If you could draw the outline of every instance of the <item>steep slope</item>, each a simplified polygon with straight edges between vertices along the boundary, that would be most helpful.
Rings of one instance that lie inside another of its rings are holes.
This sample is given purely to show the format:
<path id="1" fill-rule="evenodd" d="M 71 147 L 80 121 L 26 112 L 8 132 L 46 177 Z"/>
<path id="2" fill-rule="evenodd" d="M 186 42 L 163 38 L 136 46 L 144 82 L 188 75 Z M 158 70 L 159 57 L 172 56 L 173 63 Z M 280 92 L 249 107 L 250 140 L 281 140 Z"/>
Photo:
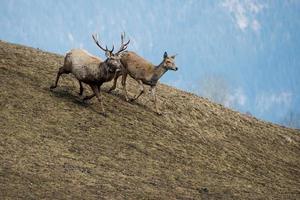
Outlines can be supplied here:
<path id="1" fill-rule="evenodd" d="M 105 117 L 99 114 L 100 106 L 95 98 L 89 103 L 82 103 L 77 94 L 79 89 L 77 81 L 70 75 L 63 76 L 57 88 L 51 92 L 48 88 L 54 80 L 57 71 L 64 61 L 62 56 L 0 41 L 0 199 L 174 199 L 300 199 L 300 164 L 299 160 L 300 150 L 300 131 L 286 128 L 252 118 L 225 108 L 200 97 L 160 84 L 158 88 L 159 104 L 164 113 L 161 117 L 153 113 L 153 102 L 149 101 L 149 95 L 143 97 L 136 103 L 127 103 L 123 98 L 120 88 L 111 94 L 103 92 L 102 98 L 109 116 Z M 129 92 L 132 96 L 137 91 L 135 82 L 131 80 L 129 84 Z M 106 91 L 112 83 L 107 83 L 102 89 Z M 91 91 L 86 87 L 86 93 Z"/>

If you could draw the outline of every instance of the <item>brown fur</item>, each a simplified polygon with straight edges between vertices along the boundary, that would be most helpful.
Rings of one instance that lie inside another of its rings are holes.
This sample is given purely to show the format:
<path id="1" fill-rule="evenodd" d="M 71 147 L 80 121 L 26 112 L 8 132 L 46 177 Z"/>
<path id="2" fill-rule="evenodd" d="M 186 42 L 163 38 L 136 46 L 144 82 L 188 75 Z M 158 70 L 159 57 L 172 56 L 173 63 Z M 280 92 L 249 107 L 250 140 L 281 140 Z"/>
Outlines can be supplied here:
<path id="1" fill-rule="evenodd" d="M 129 98 L 126 89 L 126 79 L 128 74 L 137 81 L 140 86 L 140 93 L 131 100 L 137 100 L 144 92 L 144 84 L 151 86 L 151 91 L 154 98 L 155 108 L 157 113 L 160 114 L 160 111 L 158 110 L 155 91 L 155 87 L 158 81 L 166 71 L 171 70 L 177 70 L 177 67 L 175 65 L 175 56 L 168 56 L 166 52 L 165 53 L 162 62 L 157 66 L 154 65 L 140 56 L 134 52 L 128 51 L 123 54 L 121 60 L 122 68 L 121 72 L 117 73 L 114 79 L 114 83 L 110 90 L 111 91 L 115 89 L 116 87 L 118 77 L 122 75 L 122 82 L 123 90 L 125 97 L 128 102 Z"/>
<path id="2" fill-rule="evenodd" d="M 84 100 L 92 99 L 95 95 L 101 104 L 103 115 L 105 112 L 102 102 L 100 98 L 100 89 L 101 85 L 105 82 L 111 81 L 115 76 L 117 70 L 120 69 L 121 65 L 120 59 L 123 52 L 127 47 L 130 42 L 130 39 L 124 44 L 125 32 L 121 36 L 121 45 L 119 49 L 116 53 L 113 53 L 114 47 L 110 50 L 101 46 L 98 40 L 98 35 L 92 35 L 93 40 L 100 49 L 104 51 L 107 58 L 104 62 L 99 58 L 91 54 L 84 50 L 80 49 L 74 49 L 67 53 L 65 57 L 64 64 L 58 71 L 55 83 L 49 89 L 53 89 L 57 87 L 58 80 L 62 74 L 67 74 L 72 73 L 77 79 L 79 81 L 80 89 L 79 95 L 82 95 L 83 89 L 82 82 L 83 82 L 89 85 L 94 93 L 91 95 L 84 98 Z"/>
<path id="3" fill-rule="evenodd" d="M 65 57 L 64 64 L 58 71 L 56 79 L 55 84 L 50 87 L 50 89 L 56 88 L 60 77 L 63 74 L 67 74 L 72 73 L 76 78 L 79 82 L 80 86 L 80 96 L 83 91 L 82 82 L 83 82 L 89 85 L 94 93 L 91 95 L 84 98 L 84 100 L 92 99 L 95 95 L 101 104 L 103 113 L 105 112 L 100 97 L 100 87 L 104 82 L 111 81 L 114 77 L 117 69 L 120 69 L 121 64 L 120 61 L 120 57 L 117 55 L 112 55 L 103 61 L 99 58 L 88 53 L 87 51 L 79 49 L 74 49 L 68 52 Z"/>

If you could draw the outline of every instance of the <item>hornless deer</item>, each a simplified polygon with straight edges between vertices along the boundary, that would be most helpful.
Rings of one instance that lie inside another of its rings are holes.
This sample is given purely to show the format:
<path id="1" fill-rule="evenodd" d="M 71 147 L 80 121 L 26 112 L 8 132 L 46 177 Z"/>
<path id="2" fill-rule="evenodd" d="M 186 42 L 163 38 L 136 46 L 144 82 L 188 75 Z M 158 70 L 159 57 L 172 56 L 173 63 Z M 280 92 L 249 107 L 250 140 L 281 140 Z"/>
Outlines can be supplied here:
<path id="1" fill-rule="evenodd" d="M 138 55 L 135 52 L 127 51 L 122 54 L 121 61 L 122 64 L 121 71 L 118 71 L 115 76 L 113 85 L 109 91 L 115 90 L 116 86 L 118 77 L 122 74 L 122 81 L 123 91 L 127 102 L 129 100 L 126 88 L 126 79 L 128 74 L 137 81 L 140 87 L 140 91 L 138 95 L 135 96 L 132 100 L 138 99 L 144 92 L 144 84 L 148 85 L 150 86 L 150 90 L 154 99 L 155 109 L 157 114 L 162 114 L 159 110 L 157 105 L 156 92 L 156 86 L 158 81 L 163 75 L 166 71 L 171 70 L 177 71 L 178 69 L 175 64 L 175 56 L 168 56 L 166 51 L 163 56 L 163 61 L 157 66 L 154 65 Z"/>
<path id="2" fill-rule="evenodd" d="M 85 50 L 79 49 L 73 49 L 66 54 L 64 61 L 64 65 L 59 68 L 56 79 L 55 84 L 50 87 L 50 89 L 56 88 L 60 77 L 63 74 L 67 74 L 72 73 L 76 78 L 79 82 L 80 86 L 80 96 L 83 91 L 82 82 L 88 84 L 91 88 L 94 94 L 87 96 L 82 100 L 87 100 L 92 98 L 96 96 L 101 105 L 103 114 L 106 113 L 100 98 L 100 89 L 101 85 L 105 82 L 111 81 L 114 77 L 117 71 L 121 66 L 120 60 L 121 54 L 127 47 L 130 41 L 129 39 L 127 43 L 123 43 L 124 37 L 121 33 L 121 41 L 122 41 L 120 49 L 115 53 L 113 53 L 114 45 L 112 50 L 108 50 L 107 45 L 105 49 L 98 43 L 97 35 L 92 35 L 94 41 L 99 48 L 105 52 L 107 59 L 104 61 L 97 57 L 92 55 Z"/>

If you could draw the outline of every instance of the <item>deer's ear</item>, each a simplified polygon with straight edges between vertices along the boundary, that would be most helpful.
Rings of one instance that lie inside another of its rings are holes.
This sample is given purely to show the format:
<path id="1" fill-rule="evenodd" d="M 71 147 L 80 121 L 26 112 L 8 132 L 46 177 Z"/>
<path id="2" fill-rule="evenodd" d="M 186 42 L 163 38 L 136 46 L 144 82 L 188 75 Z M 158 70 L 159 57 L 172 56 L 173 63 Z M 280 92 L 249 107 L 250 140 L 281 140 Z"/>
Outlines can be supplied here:
<path id="1" fill-rule="evenodd" d="M 119 52 L 121 53 L 114 54 L 117 55 L 120 59 L 124 54 L 124 52 Z"/>
<path id="2" fill-rule="evenodd" d="M 167 52 L 164 52 L 164 59 L 168 57 L 168 56 Z"/>
<path id="3" fill-rule="evenodd" d="M 178 55 L 176 54 L 174 55 L 172 55 L 171 58 L 174 59 L 176 59 L 174 58 Z"/>

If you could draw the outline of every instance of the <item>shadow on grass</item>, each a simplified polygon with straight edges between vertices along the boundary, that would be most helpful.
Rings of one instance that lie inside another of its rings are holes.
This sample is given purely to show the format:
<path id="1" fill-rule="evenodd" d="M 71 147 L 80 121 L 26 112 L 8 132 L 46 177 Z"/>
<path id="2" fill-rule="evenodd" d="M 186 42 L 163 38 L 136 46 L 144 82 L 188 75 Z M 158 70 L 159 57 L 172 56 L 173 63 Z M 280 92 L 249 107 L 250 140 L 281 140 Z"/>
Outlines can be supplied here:
<path id="1" fill-rule="evenodd" d="M 109 93 L 107 89 L 107 91 L 105 90 L 104 92 L 110 95 L 112 95 L 118 97 L 125 102 L 126 102 L 133 105 L 137 105 L 143 107 L 147 107 L 142 103 L 138 101 L 142 98 L 140 98 L 139 100 L 134 100 L 134 101 L 130 99 L 131 100 L 127 101 L 126 100 L 123 94 L 115 90 L 110 92 Z"/>
<path id="2" fill-rule="evenodd" d="M 62 98 L 66 100 L 71 101 L 76 104 L 81 106 L 86 107 L 90 104 L 89 103 L 88 101 L 83 101 L 79 95 L 78 94 L 74 94 L 74 92 L 71 92 L 71 89 L 67 87 L 58 87 L 54 89 L 51 89 L 47 88 L 47 90 L 51 90 L 50 91 L 54 96 L 58 98 Z"/>
<path id="3" fill-rule="evenodd" d="M 64 87 L 58 87 L 54 89 L 51 89 L 47 88 L 47 90 L 51 90 L 50 91 L 54 96 L 58 98 L 62 98 L 69 101 L 74 103 L 77 105 L 81 106 L 94 112 L 104 117 L 108 117 L 107 113 L 104 113 L 100 111 L 101 109 L 97 107 L 97 108 L 92 107 L 91 104 L 90 100 L 83 101 L 83 97 L 81 97 L 77 94 L 74 94 L 70 88 L 66 87 L 62 86 Z M 98 101 L 95 103 L 99 103 Z M 45 87 L 44 89 L 46 89 Z"/>
<path id="4" fill-rule="evenodd" d="M 43 88 L 49 91 L 50 90 L 53 95 L 58 98 L 62 98 L 66 100 L 70 101 L 78 105 L 88 109 L 96 113 L 105 117 L 109 116 L 109 113 L 105 113 L 105 114 L 101 112 L 101 109 L 98 105 L 96 109 L 95 107 L 91 106 L 91 101 L 92 99 L 85 101 L 83 101 L 83 97 L 80 97 L 77 93 L 73 92 L 72 88 L 64 86 L 59 86 L 55 89 Z M 126 104 L 137 106 L 143 109 L 148 112 L 150 112 L 154 114 L 156 114 L 153 109 L 151 105 L 149 105 L 149 102 L 150 101 L 142 102 L 140 100 L 132 101 L 126 101 L 122 93 L 115 91 L 107 92 L 109 91 L 104 89 L 101 92 L 118 98 L 122 100 L 124 104 L 122 105 L 126 106 Z M 94 102 L 98 104 L 98 101 Z M 150 104 L 153 103 L 152 101 Z"/>
<path id="5" fill-rule="evenodd" d="M 130 105 L 138 107 L 142 109 L 143 109 L 143 111 L 139 110 L 135 110 L 135 113 L 141 113 L 144 111 L 152 114 L 153 117 L 160 116 L 162 116 L 156 113 L 155 108 L 154 102 L 148 94 L 145 94 L 137 100 L 133 100 L 126 101 L 124 96 L 123 93 L 115 90 L 110 92 L 104 91 L 108 94 L 112 95 L 121 99 L 123 103 L 121 104 L 126 105 Z M 163 114 L 167 113 L 165 112 L 162 110 L 161 110 Z M 162 106 L 163 105 L 158 106 L 161 107 L 160 109 L 162 109 Z"/>

